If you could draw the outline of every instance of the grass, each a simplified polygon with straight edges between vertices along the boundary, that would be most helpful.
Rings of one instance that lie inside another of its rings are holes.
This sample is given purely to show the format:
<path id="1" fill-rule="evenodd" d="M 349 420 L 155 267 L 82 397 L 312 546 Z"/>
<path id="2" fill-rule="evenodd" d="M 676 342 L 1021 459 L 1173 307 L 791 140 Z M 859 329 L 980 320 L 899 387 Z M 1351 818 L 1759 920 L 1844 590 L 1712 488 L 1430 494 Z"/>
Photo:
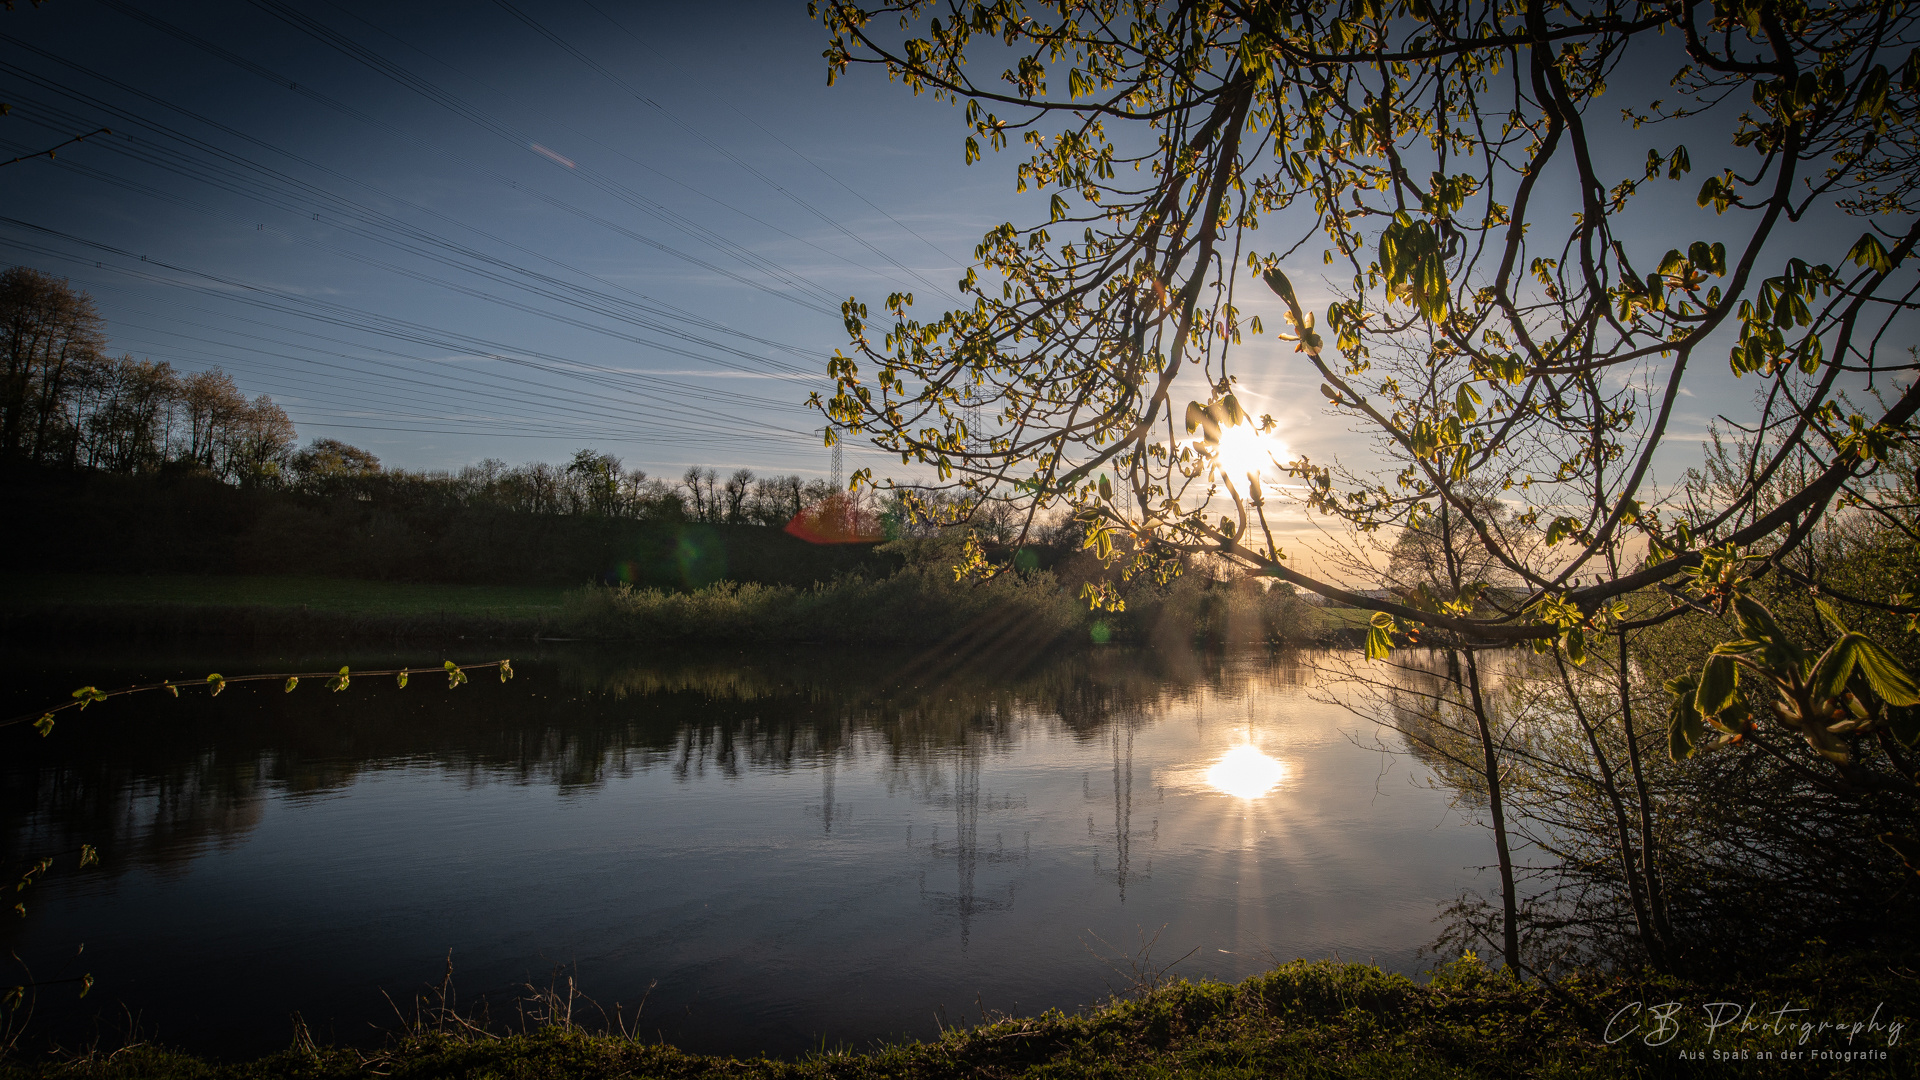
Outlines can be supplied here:
<path id="1" fill-rule="evenodd" d="M 561 588 L 403 583 L 277 575 L 130 575 L 44 574 L 0 578 L 0 638 L 70 640 L 216 638 L 268 640 L 526 639 L 555 633 L 567 590 Z"/>
<path id="2" fill-rule="evenodd" d="M 556 587 L 399 583 L 281 575 L 201 575 L 179 574 L 123 575 L 61 573 L 10 577 L 0 587 L 9 607 L 61 604 L 289 607 L 334 613 L 397 615 L 451 614 L 494 617 L 524 617 L 558 613 L 567 589 Z"/>
<path id="3" fill-rule="evenodd" d="M 280 639 L 572 638 L 657 642 L 928 644 L 963 645 L 993 640 L 1035 648 L 1072 641 L 1199 639 L 1309 642 L 1343 625 L 1344 610 L 1321 611 L 1286 593 L 1212 588 L 1186 578 L 1165 592 L 1137 595 L 1122 613 L 1095 613 L 1049 573 L 1008 574 L 983 582 L 956 582 L 944 563 L 928 562 L 879 577 L 851 574 L 808 587 L 722 582 L 689 592 L 620 586 L 552 587 L 407 583 L 286 575 L 98 574 L 53 573 L 0 578 L 0 635 L 86 639 L 193 636 Z"/>
<path id="4" fill-rule="evenodd" d="M 1760 1069 L 1768 1076 L 1912 1076 L 1916 1062 L 1903 1035 L 1889 1050 L 1886 1031 L 1854 1040 L 1850 1049 L 1887 1055 L 1839 1064 L 1813 1053 L 1849 1049 L 1845 1035 L 1818 1033 L 1802 1046 L 1794 1033 L 1718 1031 L 1710 1042 L 1698 1006 L 1717 1001 L 1792 1003 L 1814 1020 L 1864 1019 L 1882 1002 L 1879 1020 L 1911 1022 L 1911 979 L 1865 958 L 1854 962 L 1807 961 L 1783 973 L 1710 988 L 1669 980 L 1570 977 L 1552 987 L 1515 983 L 1470 959 L 1446 966 L 1426 985 L 1366 965 L 1299 961 L 1237 984 L 1170 982 L 1081 1014 L 1048 1013 L 946 1032 L 939 1040 L 815 1054 L 798 1060 L 709 1058 L 620 1034 L 592 1034 L 563 1019 L 504 1034 L 433 1009 L 378 1051 L 316 1046 L 303 1039 L 280 1054 L 252 1061 L 222 1063 L 145 1045 L 65 1057 L 0 1061 L 0 1080 L 151 1077 L 157 1080 L 248 1080 L 383 1077 L 445 1080 L 552 1080 L 603 1077 L 733 1078 L 737 1080 L 943 1080 L 949 1078 L 1177 1077 L 1234 1080 L 1257 1078 L 1677 1077 L 1724 1076 L 1728 1068 Z M 1640 1002 L 1686 1006 L 1677 1037 L 1650 1047 L 1640 1036 L 1608 1039 L 1608 1019 Z M 1731 1063 L 1713 1058 L 1714 1052 L 1776 1055 Z M 546 1017 L 579 1011 L 547 1007 Z"/>
<path id="5" fill-rule="evenodd" d="M 1369 625 L 1373 612 L 1365 609 L 1328 605 L 1318 608 L 1324 627 L 1331 631 L 1364 631 Z"/>

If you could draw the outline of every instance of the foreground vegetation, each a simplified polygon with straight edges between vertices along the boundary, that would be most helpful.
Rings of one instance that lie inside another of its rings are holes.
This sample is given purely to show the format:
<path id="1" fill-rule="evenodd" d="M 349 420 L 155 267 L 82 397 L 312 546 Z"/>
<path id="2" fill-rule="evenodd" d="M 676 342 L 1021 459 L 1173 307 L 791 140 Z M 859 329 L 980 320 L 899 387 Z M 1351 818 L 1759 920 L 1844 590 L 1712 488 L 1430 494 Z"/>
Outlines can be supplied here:
<path id="1" fill-rule="evenodd" d="M 223 1063 L 143 1045 L 105 1052 L 0 1061 L 0 1078 L 179 1078 L 183 1080 L 382 1077 L 534 1080 L 595 1077 L 864 1078 L 1179 1076 L 1206 1077 L 1687 1077 L 1725 1074 L 1728 1055 L 1771 1076 L 1910 1076 L 1914 1071 L 1903 1026 L 1911 1024 L 1912 976 L 1866 960 L 1805 959 L 1782 973 L 1721 986 L 1625 978 L 1571 979 L 1552 987 L 1512 982 L 1469 957 L 1444 968 L 1426 985 L 1364 965 L 1298 961 L 1235 985 L 1178 981 L 1144 986 L 1136 997 L 1075 1015 L 1052 1012 L 949 1031 L 934 1041 L 824 1052 L 796 1060 L 708 1058 L 632 1035 L 591 1033 L 570 1021 L 583 1007 L 550 994 L 531 998 L 535 1020 L 506 1035 L 444 1010 L 421 1008 L 414 1026 L 375 1051 L 316 1046 L 302 1037 L 287 1051 L 254 1061 Z M 1722 1001 L 1756 1002 L 1756 1016 L 1787 1006 L 1794 1021 L 1850 1025 L 1811 1034 L 1758 1022 L 1743 1034 L 1735 1022 L 1710 1031 L 1702 1006 Z M 1659 1036 L 1636 1004 L 1681 1003 L 1670 1039 Z M 1850 1024 L 1871 1019 L 1882 1027 L 1852 1034 Z"/>

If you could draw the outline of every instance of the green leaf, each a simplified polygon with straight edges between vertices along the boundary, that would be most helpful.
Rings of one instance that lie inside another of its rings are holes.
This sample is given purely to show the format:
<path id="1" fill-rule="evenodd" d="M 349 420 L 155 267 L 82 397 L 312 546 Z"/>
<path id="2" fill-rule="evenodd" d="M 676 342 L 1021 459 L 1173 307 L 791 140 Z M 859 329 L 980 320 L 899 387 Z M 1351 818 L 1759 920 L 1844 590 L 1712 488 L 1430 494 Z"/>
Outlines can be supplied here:
<path id="1" fill-rule="evenodd" d="M 1872 116 L 1877 116 L 1885 110 L 1890 78 L 1890 74 L 1883 65 L 1875 65 L 1861 82 L 1853 114 L 1856 118 Z"/>
<path id="2" fill-rule="evenodd" d="M 1814 603 L 1819 613 L 1838 635 L 1847 635 L 1850 631 L 1833 607 L 1823 599 L 1816 597 Z"/>
<path id="3" fill-rule="evenodd" d="M 1369 627 L 1366 638 L 1365 651 L 1366 657 L 1370 660 L 1383 660 L 1390 657 L 1392 649 L 1391 637 L 1388 631 L 1379 627 Z"/>
<path id="4" fill-rule="evenodd" d="M 50 735 L 55 725 L 54 715 L 49 712 L 41 716 L 32 726 L 44 737 Z"/>
<path id="5" fill-rule="evenodd" d="M 1787 639 L 1777 620 L 1765 606 L 1742 593 L 1734 596 L 1733 605 L 1737 625 L 1743 637 L 1775 645 Z"/>
<path id="6" fill-rule="evenodd" d="M 1689 759 L 1696 753 L 1704 737 L 1704 729 L 1700 715 L 1686 697 L 1679 697 L 1674 701 L 1669 728 L 1669 758 L 1677 763 Z"/>
<path id="7" fill-rule="evenodd" d="M 218 696 L 223 690 L 226 681 L 222 675 L 215 673 L 208 676 L 206 681 L 210 688 L 210 696 Z"/>
<path id="8" fill-rule="evenodd" d="M 1369 660 L 1384 660 L 1390 656 L 1393 648 L 1392 633 L 1398 626 L 1393 617 L 1383 612 L 1376 612 L 1370 617 L 1366 643 L 1366 655 Z"/>
<path id="9" fill-rule="evenodd" d="M 1271 290 L 1285 300 L 1291 302 L 1295 301 L 1295 293 L 1289 279 L 1277 268 L 1266 271 L 1263 275 L 1263 279 Z"/>
<path id="10" fill-rule="evenodd" d="M 1230 394 L 1224 396 L 1221 403 L 1223 407 L 1227 426 L 1237 426 L 1245 422 L 1247 415 L 1234 395 Z"/>
<path id="11" fill-rule="evenodd" d="M 1711 715 L 1720 713 L 1734 700 L 1739 678 L 1738 665 L 1730 655 L 1710 655 L 1701 672 L 1693 706 L 1701 714 Z"/>
<path id="12" fill-rule="evenodd" d="M 285 683 L 285 692 L 290 693 L 294 691 L 299 682 L 298 676 L 289 676 Z"/>
<path id="13" fill-rule="evenodd" d="M 1456 410 L 1463 422 L 1472 423 L 1477 417 L 1477 404 L 1482 400 L 1479 394 L 1468 384 L 1463 384 L 1457 389 L 1455 401 Z"/>
<path id="14" fill-rule="evenodd" d="M 1858 643 L 1865 640 L 1856 634 L 1846 633 L 1819 658 L 1809 679 L 1809 687 L 1816 701 L 1837 698 L 1843 694 L 1858 657 Z"/>
<path id="15" fill-rule="evenodd" d="M 504 660 L 499 664 L 500 680 L 503 683 L 511 679 L 514 675 L 510 660 Z"/>
<path id="16" fill-rule="evenodd" d="M 1751 715 L 1746 706 L 1736 700 L 1719 714 L 1702 718 L 1706 723 L 1719 730 L 1731 734 L 1742 734 L 1749 730 Z"/>
<path id="17" fill-rule="evenodd" d="M 1587 658 L 1585 638 L 1584 632 L 1578 628 L 1574 628 L 1567 631 L 1564 637 L 1564 643 L 1568 659 L 1577 666 L 1584 665 Z"/>
<path id="18" fill-rule="evenodd" d="M 1870 232 L 1862 235 L 1848 252 L 1848 259 L 1856 264 L 1883 274 L 1891 271 L 1893 264 L 1890 256 L 1877 238 Z"/>
<path id="19" fill-rule="evenodd" d="M 1901 662 L 1876 642 L 1856 635 L 1856 663 L 1875 693 L 1889 705 L 1904 707 L 1920 704 L 1920 688 Z"/>
<path id="20" fill-rule="evenodd" d="M 409 670 L 403 669 L 397 674 L 396 679 L 397 687 L 403 690 L 407 686 L 409 675 Z"/>

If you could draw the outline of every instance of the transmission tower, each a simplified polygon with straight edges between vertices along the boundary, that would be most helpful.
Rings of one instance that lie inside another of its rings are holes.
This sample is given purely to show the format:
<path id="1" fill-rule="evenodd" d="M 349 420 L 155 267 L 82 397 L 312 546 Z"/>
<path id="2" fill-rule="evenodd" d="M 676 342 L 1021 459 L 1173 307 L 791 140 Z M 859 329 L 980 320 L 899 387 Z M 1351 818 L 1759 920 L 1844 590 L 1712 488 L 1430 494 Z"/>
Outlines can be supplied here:
<path id="1" fill-rule="evenodd" d="M 983 448 L 984 441 L 981 435 L 980 407 L 981 403 L 978 388 L 970 385 L 967 389 L 962 412 L 967 432 L 966 449 L 970 452 L 977 452 Z"/>
<path id="2" fill-rule="evenodd" d="M 843 485 L 843 446 L 839 440 L 835 439 L 831 446 L 830 457 L 830 482 L 832 490 L 837 491 L 841 490 Z M 823 428 L 823 439 L 831 435 L 831 428 Z"/>

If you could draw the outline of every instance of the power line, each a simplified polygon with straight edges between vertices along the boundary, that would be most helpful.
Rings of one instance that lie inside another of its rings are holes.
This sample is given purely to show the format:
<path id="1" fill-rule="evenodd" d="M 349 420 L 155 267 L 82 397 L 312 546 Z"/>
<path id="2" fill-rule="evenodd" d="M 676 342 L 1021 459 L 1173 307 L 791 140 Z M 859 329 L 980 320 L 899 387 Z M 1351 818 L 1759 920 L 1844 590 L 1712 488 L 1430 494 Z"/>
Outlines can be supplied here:
<path id="1" fill-rule="evenodd" d="M 813 298 L 814 303 L 732 271 L 582 209 L 535 186 L 522 183 L 468 159 L 430 139 L 415 136 L 154 17 L 115 0 L 99 0 L 117 10 L 319 104 L 406 141 L 425 145 L 495 182 L 654 249 L 773 296 L 823 314 L 838 316 L 839 298 L 818 288 L 805 278 L 634 193 L 591 174 L 582 176 L 601 190 L 706 242 Z M 321 35 L 332 32 L 290 11 L 285 17 L 331 46 L 528 152 L 531 141 L 419 78 L 395 73 L 384 60 L 344 39 L 334 40 Z M 86 74 L 106 84 L 168 108 L 175 108 L 166 102 L 70 60 L 31 45 L 14 36 L 0 33 L 0 39 L 41 57 Z M 175 110 L 243 139 L 242 133 L 184 110 Z"/>
<path id="2" fill-rule="evenodd" d="M 305 318 L 456 351 L 468 350 L 489 359 L 625 391 L 627 387 L 599 373 L 606 370 L 536 351 L 520 350 L 525 355 L 515 355 L 504 346 L 469 335 L 434 328 L 392 317 L 363 312 L 340 305 L 133 254 L 115 247 L 0 215 L 0 223 L 65 240 L 103 253 L 138 259 L 143 263 L 242 291 L 238 295 L 183 283 L 174 283 L 237 302 L 290 312 Z M 744 427 L 760 426 L 797 435 L 803 434 L 792 429 L 778 429 L 714 411 L 695 413 L 700 419 L 726 421 Z M 16 241 L 5 241 L 15 246 L 28 247 Z M 60 257 L 72 257 L 43 248 Z"/>
<path id="3" fill-rule="evenodd" d="M 498 6 L 559 48 L 622 89 L 639 101 L 658 111 L 677 126 L 748 173 L 848 238 L 926 286 L 949 297 L 957 304 L 961 300 L 950 291 L 931 281 L 856 234 L 809 202 L 751 165 L 685 121 L 525 13 L 508 0 L 494 0 Z M 257 4 L 278 4 L 278 0 L 252 0 Z"/>

